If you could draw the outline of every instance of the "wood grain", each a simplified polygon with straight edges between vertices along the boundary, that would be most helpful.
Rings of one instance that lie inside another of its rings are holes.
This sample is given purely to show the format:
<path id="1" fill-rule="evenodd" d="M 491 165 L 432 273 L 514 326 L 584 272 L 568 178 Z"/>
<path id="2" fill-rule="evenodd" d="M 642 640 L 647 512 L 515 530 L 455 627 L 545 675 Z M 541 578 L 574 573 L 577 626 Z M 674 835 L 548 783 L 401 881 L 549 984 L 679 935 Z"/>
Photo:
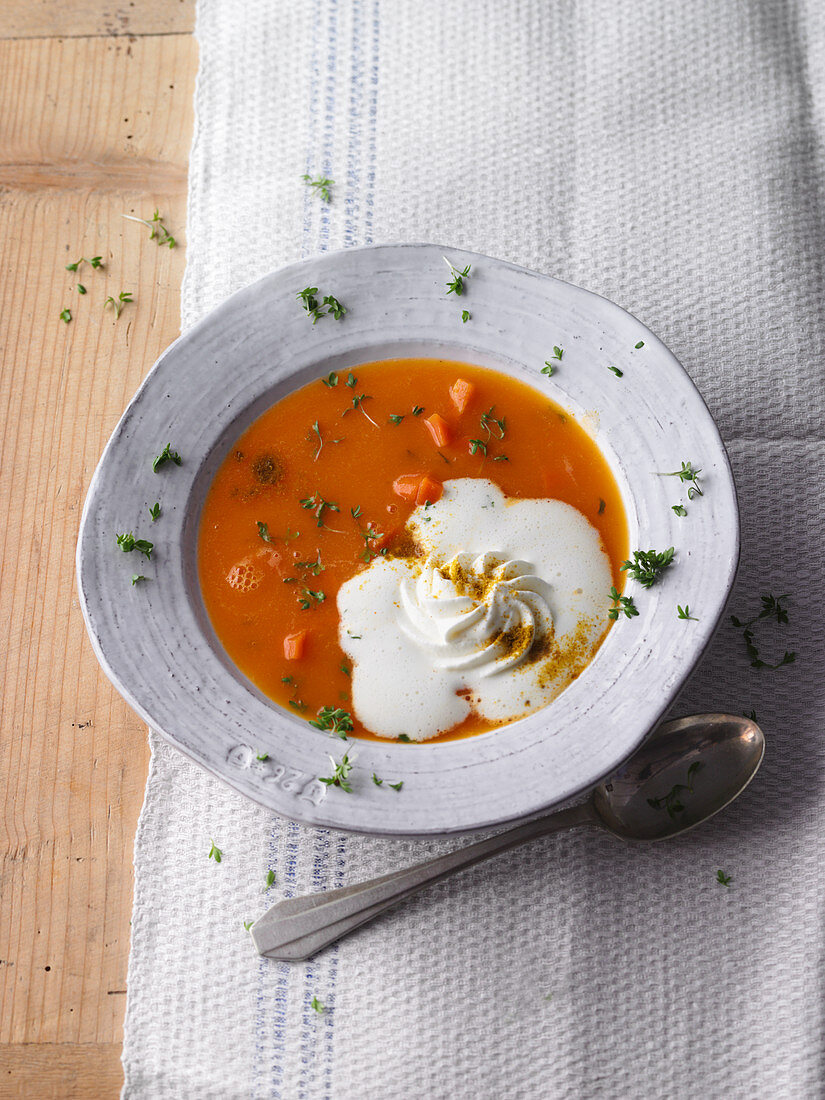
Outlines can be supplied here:
<path id="1" fill-rule="evenodd" d="M 194 28 L 194 0 L 71 0 L 4 0 L 0 6 L 0 38 L 64 37 L 138 35 L 158 35 L 174 33 L 191 33 Z"/>
<path id="2" fill-rule="evenodd" d="M 14 1100 L 99 1100 L 103 1097 L 117 1097 L 122 1081 L 122 1071 L 120 1061 L 120 1043 L 105 1044 L 71 1045 L 65 1044 L 35 1044 L 0 1047 L 0 1096 Z"/>
<path id="3" fill-rule="evenodd" d="M 187 36 L 0 40 L 0 237 L 5 245 L 0 273 L 0 488 L 0 807 L 0 1066 L 0 1096 L 114 1096 L 120 1081 L 119 1056 L 129 944 L 133 838 L 147 771 L 146 730 L 105 680 L 86 638 L 75 590 L 74 548 L 85 491 L 106 440 L 135 388 L 179 327 L 179 290 L 184 262 L 186 167 L 191 136 L 196 44 Z M 157 206 L 182 246 L 159 249 L 144 228 L 121 218 L 124 212 L 149 217 Z M 125 289 L 134 294 L 117 323 L 103 302 Z M 105 269 L 67 273 L 68 261 L 99 254 Z M 25 22 L 24 5 L 16 2 L 2 12 L 6 30 L 13 12 Z M 68 306 L 74 319 L 67 325 L 58 316 Z"/>

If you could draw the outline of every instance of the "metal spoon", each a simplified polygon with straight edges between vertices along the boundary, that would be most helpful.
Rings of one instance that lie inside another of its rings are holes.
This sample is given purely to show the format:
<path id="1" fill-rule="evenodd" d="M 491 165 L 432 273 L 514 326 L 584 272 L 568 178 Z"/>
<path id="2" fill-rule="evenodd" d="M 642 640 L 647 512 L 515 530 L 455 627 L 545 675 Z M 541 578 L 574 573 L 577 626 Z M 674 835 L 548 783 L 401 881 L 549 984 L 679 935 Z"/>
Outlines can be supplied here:
<path id="1" fill-rule="evenodd" d="M 259 954 L 280 960 L 304 960 L 421 889 L 457 871 L 543 835 L 581 825 L 597 825 L 625 840 L 638 841 L 668 839 L 712 817 L 736 798 L 756 774 L 764 754 L 764 735 L 753 720 L 716 713 L 689 716 L 663 723 L 612 777 L 596 787 L 586 802 L 534 820 L 426 862 L 358 884 L 283 901 L 272 906 L 250 929 Z"/>

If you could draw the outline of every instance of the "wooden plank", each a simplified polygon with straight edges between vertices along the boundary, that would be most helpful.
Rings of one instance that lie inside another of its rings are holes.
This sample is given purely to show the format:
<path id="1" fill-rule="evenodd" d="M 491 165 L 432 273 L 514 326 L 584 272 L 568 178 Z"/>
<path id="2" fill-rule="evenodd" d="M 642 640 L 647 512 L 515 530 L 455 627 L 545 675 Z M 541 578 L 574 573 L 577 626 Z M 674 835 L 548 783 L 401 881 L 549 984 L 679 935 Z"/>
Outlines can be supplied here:
<path id="1" fill-rule="evenodd" d="M 113 36 L 134 36 L 179 33 L 189 34 L 194 30 L 195 14 L 195 0 L 84 0 L 4 0 L 0 7 L 0 39 L 44 37 Z"/>
<path id="2" fill-rule="evenodd" d="M 0 1096 L 15 1100 L 112 1100 L 119 1095 L 122 1079 L 119 1044 L 92 1044 L 79 1046 L 71 1044 L 30 1044 L 0 1046 Z"/>
<path id="3" fill-rule="evenodd" d="M 121 1036 L 131 911 L 131 851 L 147 768 L 146 730 L 103 678 L 85 635 L 75 590 L 74 551 L 83 498 L 103 445 L 137 384 L 179 329 L 179 289 L 184 263 L 186 164 L 191 135 L 196 46 L 191 37 L 169 36 L 129 42 L 102 38 L 0 42 L 0 189 L 0 237 L 4 242 L 4 262 L 0 270 L 0 469 L 0 628 L 0 1043 L 10 1044 L 18 1066 L 35 1053 L 31 1044 L 116 1044 Z M 148 217 L 158 206 L 182 247 L 159 248 L 143 227 L 122 219 L 124 212 Z M 104 309 L 104 299 L 125 289 L 135 294 L 117 322 Z M 107 266 L 73 275 L 64 270 L 68 261 L 100 254 Z M 73 312 L 70 325 L 58 318 L 64 306 Z"/>

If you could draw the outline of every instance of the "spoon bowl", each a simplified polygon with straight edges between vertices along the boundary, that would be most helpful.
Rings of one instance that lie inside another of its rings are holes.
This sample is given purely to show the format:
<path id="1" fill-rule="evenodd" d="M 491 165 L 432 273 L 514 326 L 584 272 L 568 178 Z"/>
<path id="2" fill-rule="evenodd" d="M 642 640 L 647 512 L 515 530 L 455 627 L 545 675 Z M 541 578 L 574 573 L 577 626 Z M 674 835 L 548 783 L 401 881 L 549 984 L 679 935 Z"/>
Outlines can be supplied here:
<path id="1" fill-rule="evenodd" d="M 592 801 L 601 824 L 611 832 L 625 840 L 649 841 L 666 839 L 693 828 L 717 813 L 735 799 L 754 777 L 764 757 L 765 741 L 761 728 L 751 719 L 720 713 L 710 713 L 679 718 L 662 724 L 613 776 L 593 790 Z"/>
<path id="2" fill-rule="evenodd" d="M 552 832 L 584 825 L 597 825 L 626 841 L 664 840 L 692 828 L 719 812 L 739 795 L 756 774 L 764 754 L 764 736 L 755 721 L 726 714 L 698 714 L 663 723 L 611 777 L 597 787 L 587 801 L 528 822 L 423 863 L 363 883 L 278 902 L 251 926 L 251 935 L 260 954 L 286 961 L 304 960 L 422 888 L 492 856 Z"/>

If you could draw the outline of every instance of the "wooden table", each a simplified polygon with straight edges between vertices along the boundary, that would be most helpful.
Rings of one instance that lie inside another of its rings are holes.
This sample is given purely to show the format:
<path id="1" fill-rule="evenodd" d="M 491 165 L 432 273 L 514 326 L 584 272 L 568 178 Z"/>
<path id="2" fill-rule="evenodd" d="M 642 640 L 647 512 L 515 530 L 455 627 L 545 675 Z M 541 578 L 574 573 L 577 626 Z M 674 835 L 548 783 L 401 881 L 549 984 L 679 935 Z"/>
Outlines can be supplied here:
<path id="1" fill-rule="evenodd" d="M 104 679 L 85 634 L 75 585 L 75 542 L 85 493 L 103 446 L 130 397 L 158 355 L 179 332 L 179 291 L 184 265 L 186 181 L 197 51 L 193 36 L 194 0 L 4 0 L 0 6 L 0 285 L 0 604 L 2 863 L 0 883 L 0 1097 L 117 1097 L 131 914 L 133 839 L 148 767 L 146 729 Z M 174 250 L 156 245 L 144 227 L 121 218 L 124 212 L 150 219 L 156 207 L 180 243 Z M 117 321 L 103 303 L 123 290 L 134 294 Z M 65 264 L 100 254 L 106 266 L 71 274 Z"/>

